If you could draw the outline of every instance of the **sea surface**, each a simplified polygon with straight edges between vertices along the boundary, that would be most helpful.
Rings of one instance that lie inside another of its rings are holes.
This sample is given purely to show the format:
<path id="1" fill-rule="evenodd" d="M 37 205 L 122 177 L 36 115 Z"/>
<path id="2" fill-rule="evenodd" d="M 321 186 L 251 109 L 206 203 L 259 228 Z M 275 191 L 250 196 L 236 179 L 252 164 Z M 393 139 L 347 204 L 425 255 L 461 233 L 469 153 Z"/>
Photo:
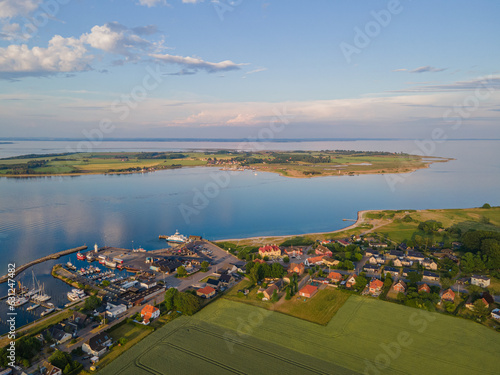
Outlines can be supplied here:
<path id="1" fill-rule="evenodd" d="M 449 157 L 456 159 L 446 163 L 434 163 L 428 168 L 410 174 L 315 177 L 304 179 L 293 179 L 270 173 L 247 171 L 229 173 L 215 168 L 187 168 L 129 175 L 89 175 L 69 177 L 0 178 L 0 274 L 6 274 L 8 263 L 22 264 L 52 253 L 86 244 L 90 248 L 95 244 L 131 248 L 141 246 L 148 250 L 166 247 L 166 243 L 158 239 L 159 234 L 173 234 L 176 230 L 185 235 L 200 235 L 211 240 L 256 236 L 298 234 L 336 230 L 352 224 L 341 219 L 355 219 L 359 210 L 376 209 L 413 209 L 478 207 L 487 202 L 493 205 L 500 205 L 500 141 L 451 141 L 422 144 L 411 141 L 332 141 L 259 143 L 244 147 L 256 150 L 322 150 L 331 149 L 405 152 L 431 156 Z M 241 149 L 241 142 L 102 142 L 92 151 L 123 151 Z M 44 154 L 64 152 L 78 147 L 78 142 L 36 141 L 20 141 L 13 144 L 0 144 L 0 158 L 32 153 Z M 70 288 L 49 275 L 52 265 L 71 259 L 76 264 L 76 256 L 72 255 L 33 267 L 38 279 L 45 283 L 46 289 L 58 306 L 68 302 L 65 295 Z M 22 312 L 19 317 L 19 324 L 33 320 L 36 314 Z M 26 283 L 31 283 L 32 269 L 19 276 Z M 3 322 L 5 303 L 0 300 L 0 316 Z M 0 286 L 0 296 L 6 295 L 6 283 Z M 0 323 L 0 334 L 7 328 Z"/>

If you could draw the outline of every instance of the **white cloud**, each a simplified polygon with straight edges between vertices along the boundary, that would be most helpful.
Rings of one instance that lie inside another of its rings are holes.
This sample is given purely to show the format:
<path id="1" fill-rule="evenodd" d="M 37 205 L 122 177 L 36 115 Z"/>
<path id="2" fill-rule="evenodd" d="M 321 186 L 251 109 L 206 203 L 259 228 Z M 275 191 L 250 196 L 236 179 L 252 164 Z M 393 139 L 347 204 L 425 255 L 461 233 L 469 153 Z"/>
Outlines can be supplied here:
<path id="1" fill-rule="evenodd" d="M 186 57 L 167 54 L 150 54 L 150 56 L 160 61 L 165 63 L 176 64 L 180 65 L 188 69 L 191 69 L 191 72 L 183 70 L 183 74 L 187 74 L 192 73 L 192 71 L 203 70 L 207 71 L 209 73 L 213 73 L 222 71 L 239 70 L 242 66 L 247 64 L 242 63 L 238 64 L 228 60 L 223 61 L 216 63 L 205 61 L 199 58 L 193 57 Z"/>
<path id="2" fill-rule="evenodd" d="M 199 3 L 205 1 L 203 0 L 182 0 L 182 3 L 187 3 L 194 4 Z"/>
<path id="3" fill-rule="evenodd" d="M 19 16 L 24 16 L 29 14 L 36 10 L 39 6 L 43 0 L 2 0 L 0 3 L 0 19 L 8 19 Z"/>
<path id="4" fill-rule="evenodd" d="M 68 72 L 83 71 L 91 69 L 89 65 L 92 56 L 88 55 L 85 47 L 80 39 L 70 38 L 64 38 L 56 34 L 49 42 L 47 48 L 34 47 L 30 50 L 26 44 L 18 45 L 11 45 L 5 48 L 0 48 L 0 72 L 5 73 L 0 75 L 6 78 L 12 78 L 18 76 L 28 75 L 53 74 L 59 72 Z"/>
<path id="5" fill-rule="evenodd" d="M 410 71 L 410 73 L 416 73 L 435 72 L 440 72 L 445 70 L 448 68 L 438 68 L 430 66 L 422 66 Z"/>
<path id="6" fill-rule="evenodd" d="M 150 7 L 148 8 L 153 7 L 157 5 L 165 5 L 167 4 L 165 0 L 139 0 L 139 4 L 145 6 Z"/>

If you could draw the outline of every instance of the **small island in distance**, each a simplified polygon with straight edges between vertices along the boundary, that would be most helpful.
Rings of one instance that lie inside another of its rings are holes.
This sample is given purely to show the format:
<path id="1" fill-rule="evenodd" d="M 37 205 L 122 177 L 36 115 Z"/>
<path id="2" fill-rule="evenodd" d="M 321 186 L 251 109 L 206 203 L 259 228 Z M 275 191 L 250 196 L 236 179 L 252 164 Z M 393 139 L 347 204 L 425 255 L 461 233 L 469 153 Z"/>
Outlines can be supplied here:
<path id="1" fill-rule="evenodd" d="M 242 170 L 249 169 L 258 171 L 278 173 L 283 176 L 301 178 L 320 176 L 394 173 L 407 173 L 424 168 L 435 162 L 446 162 L 453 159 L 446 158 L 414 155 L 399 153 L 368 151 L 336 150 L 314 151 L 256 151 L 252 152 L 228 150 L 213 150 L 211 151 L 185 152 L 116 152 L 70 153 L 37 155 L 33 154 L 0 159 L 0 176 L 9 177 L 22 177 L 56 175 L 111 174 L 150 172 L 158 170 L 188 167 L 217 167 L 227 170 Z"/>

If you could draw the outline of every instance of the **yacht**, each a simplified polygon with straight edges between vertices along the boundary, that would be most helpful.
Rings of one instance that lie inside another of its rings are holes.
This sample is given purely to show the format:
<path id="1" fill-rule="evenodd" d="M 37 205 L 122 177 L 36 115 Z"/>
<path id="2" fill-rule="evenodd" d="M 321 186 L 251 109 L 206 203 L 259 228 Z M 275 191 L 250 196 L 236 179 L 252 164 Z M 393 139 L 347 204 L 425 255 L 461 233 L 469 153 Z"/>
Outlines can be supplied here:
<path id="1" fill-rule="evenodd" d="M 55 310 L 54 308 L 50 308 L 45 310 L 41 313 L 41 317 L 45 316 L 45 315 L 49 314 Z"/>
<path id="2" fill-rule="evenodd" d="M 166 240 L 168 242 L 183 243 L 187 242 L 187 237 L 183 235 L 182 235 L 176 230 L 175 234 L 172 235 L 167 237 Z"/>
<path id="3" fill-rule="evenodd" d="M 26 310 L 29 311 L 33 310 L 39 307 L 41 305 L 37 304 L 32 304 L 34 305 L 30 305 L 29 308 L 28 306 Z"/>
<path id="4" fill-rule="evenodd" d="M 22 305 L 23 305 L 29 301 L 26 297 L 22 296 L 20 297 L 16 297 L 14 301 L 12 302 L 6 302 L 11 306 L 18 307 Z"/>
<path id="5" fill-rule="evenodd" d="M 85 292 L 83 290 L 79 289 L 72 289 L 72 291 L 67 293 L 67 296 L 70 301 L 77 301 L 81 299 L 85 296 Z"/>

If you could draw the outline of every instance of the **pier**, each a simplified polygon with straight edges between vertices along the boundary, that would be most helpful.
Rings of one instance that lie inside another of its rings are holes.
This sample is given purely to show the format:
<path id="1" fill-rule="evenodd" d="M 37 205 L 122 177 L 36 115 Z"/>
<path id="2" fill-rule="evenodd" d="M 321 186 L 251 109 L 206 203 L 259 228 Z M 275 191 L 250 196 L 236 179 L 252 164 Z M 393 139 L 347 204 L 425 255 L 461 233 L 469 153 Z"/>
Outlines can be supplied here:
<path id="1" fill-rule="evenodd" d="M 76 252 L 85 250 L 89 247 L 86 246 L 81 246 L 79 247 L 61 251 L 38 259 L 25 264 L 16 268 L 15 272 L 15 276 L 32 266 L 36 264 L 42 263 L 49 260 L 57 259 L 63 256 Z M 9 275 L 7 274 L 0 277 L 0 284 L 5 282 L 9 279 Z"/>

